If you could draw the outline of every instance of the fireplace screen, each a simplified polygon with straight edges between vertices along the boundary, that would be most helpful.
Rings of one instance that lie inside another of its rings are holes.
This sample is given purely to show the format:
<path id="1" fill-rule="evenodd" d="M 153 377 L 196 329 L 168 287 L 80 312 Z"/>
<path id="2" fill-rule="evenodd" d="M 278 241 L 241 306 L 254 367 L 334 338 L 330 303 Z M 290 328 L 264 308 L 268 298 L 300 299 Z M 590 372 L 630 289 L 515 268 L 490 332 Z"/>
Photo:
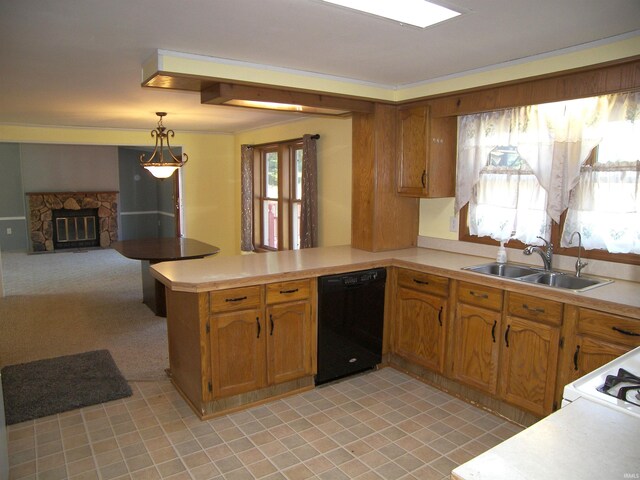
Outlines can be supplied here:
<path id="1" fill-rule="evenodd" d="M 98 224 L 97 209 L 67 210 L 53 210 L 54 240 L 54 248 L 70 248 L 94 246 L 98 245 L 98 236 L 97 238 Z"/>

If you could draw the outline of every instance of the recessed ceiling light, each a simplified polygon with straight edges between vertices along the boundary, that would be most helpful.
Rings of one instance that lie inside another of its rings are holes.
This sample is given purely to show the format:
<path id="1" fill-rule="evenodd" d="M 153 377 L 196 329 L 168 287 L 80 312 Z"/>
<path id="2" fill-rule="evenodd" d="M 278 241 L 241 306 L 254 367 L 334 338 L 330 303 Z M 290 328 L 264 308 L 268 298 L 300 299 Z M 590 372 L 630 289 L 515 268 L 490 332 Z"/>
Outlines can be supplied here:
<path id="1" fill-rule="evenodd" d="M 318 107 L 300 105 L 298 104 L 290 104 L 261 101 L 256 101 L 236 99 L 232 99 L 224 102 L 224 105 L 240 106 L 244 107 L 265 109 L 287 111 L 292 112 L 311 113 L 329 115 L 345 115 L 349 113 L 349 111 Z"/>
<path id="2" fill-rule="evenodd" d="M 378 16 L 394 20 L 404 24 L 408 24 L 424 28 L 451 18 L 460 15 L 460 13 L 424 0 L 323 0 L 323 1 L 368 13 Z"/>

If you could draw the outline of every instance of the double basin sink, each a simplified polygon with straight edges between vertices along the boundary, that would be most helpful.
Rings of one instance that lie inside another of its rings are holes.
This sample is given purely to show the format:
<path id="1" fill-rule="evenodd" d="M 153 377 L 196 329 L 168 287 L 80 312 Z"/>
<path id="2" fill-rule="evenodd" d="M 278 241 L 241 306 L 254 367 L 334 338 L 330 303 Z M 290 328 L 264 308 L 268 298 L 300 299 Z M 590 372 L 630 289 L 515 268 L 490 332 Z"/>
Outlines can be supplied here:
<path id="1" fill-rule="evenodd" d="M 556 271 L 549 271 L 521 265 L 507 263 L 503 264 L 495 262 L 491 263 L 463 268 L 463 270 L 473 271 L 473 272 L 502 277 L 534 284 L 544 285 L 557 288 L 572 290 L 576 292 L 581 292 L 607 284 L 612 283 L 613 280 L 600 278 L 588 277 L 578 277 L 567 273 Z"/>

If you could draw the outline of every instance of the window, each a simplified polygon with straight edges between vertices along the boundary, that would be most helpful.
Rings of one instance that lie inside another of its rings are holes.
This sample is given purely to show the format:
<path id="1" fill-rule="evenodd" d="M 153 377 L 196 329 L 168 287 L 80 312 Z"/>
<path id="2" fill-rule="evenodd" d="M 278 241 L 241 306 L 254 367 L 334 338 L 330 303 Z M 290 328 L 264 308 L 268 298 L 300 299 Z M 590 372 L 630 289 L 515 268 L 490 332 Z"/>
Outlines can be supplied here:
<path id="1" fill-rule="evenodd" d="M 459 119 L 458 160 L 458 175 L 456 193 L 456 210 L 462 210 L 460 239 L 471 240 L 483 237 L 499 241 L 510 239 L 529 244 L 540 243 L 535 237 L 541 236 L 563 249 L 569 247 L 569 239 L 575 230 L 582 233 L 584 247 L 590 250 L 613 253 L 638 254 L 640 250 L 640 139 L 640 93 L 629 93 L 547 104 L 465 116 Z M 636 257 L 632 263 L 640 263 Z"/>
<path id="2" fill-rule="evenodd" d="M 572 191 L 564 225 L 561 241 L 563 247 L 568 246 L 571 234 L 575 231 L 581 231 L 583 248 L 604 250 L 614 253 L 627 253 L 640 254 L 640 122 L 628 122 L 622 121 L 607 123 L 602 139 L 590 160 L 582 167 L 578 183 Z"/>
<path id="3" fill-rule="evenodd" d="M 254 158 L 258 161 L 258 166 L 255 170 L 259 179 L 259 187 L 255 189 L 259 207 L 255 211 L 258 216 L 254 220 L 259 232 L 259 242 L 256 248 L 268 250 L 300 249 L 300 217 L 302 193 L 302 143 L 298 141 L 293 143 L 285 143 L 255 148 Z"/>

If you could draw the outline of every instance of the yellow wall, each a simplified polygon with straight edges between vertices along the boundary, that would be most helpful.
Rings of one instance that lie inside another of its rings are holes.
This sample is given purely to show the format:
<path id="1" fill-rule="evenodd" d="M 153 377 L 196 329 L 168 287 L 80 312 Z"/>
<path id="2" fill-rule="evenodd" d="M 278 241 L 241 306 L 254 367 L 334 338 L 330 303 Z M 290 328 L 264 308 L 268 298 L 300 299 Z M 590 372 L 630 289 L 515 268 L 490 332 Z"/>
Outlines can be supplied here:
<path id="1" fill-rule="evenodd" d="M 240 145 L 245 144 L 258 144 L 298 138 L 307 133 L 320 135 L 317 145 L 318 163 L 319 246 L 328 246 L 349 244 L 351 240 L 351 184 L 352 166 L 351 155 L 352 151 L 351 118 L 314 117 L 310 119 L 247 132 L 236 135 L 235 155 L 236 171 L 236 191 L 235 198 L 240 199 Z M 238 213 L 236 220 L 236 232 L 240 231 L 240 217 Z"/>
<path id="2" fill-rule="evenodd" d="M 318 145 L 319 223 L 319 245 L 324 246 L 350 243 L 351 204 L 351 119 L 319 117 L 243 133 L 236 136 L 177 132 L 175 141 L 189 156 L 189 163 L 182 169 L 184 234 L 189 237 L 221 247 L 221 255 L 235 255 L 240 253 L 240 145 L 244 143 L 256 144 L 300 137 L 306 133 L 317 133 L 321 135 Z M 149 146 L 151 141 L 148 131 L 25 127 L 0 125 L 0 142 L 81 144 L 125 146 Z"/>

